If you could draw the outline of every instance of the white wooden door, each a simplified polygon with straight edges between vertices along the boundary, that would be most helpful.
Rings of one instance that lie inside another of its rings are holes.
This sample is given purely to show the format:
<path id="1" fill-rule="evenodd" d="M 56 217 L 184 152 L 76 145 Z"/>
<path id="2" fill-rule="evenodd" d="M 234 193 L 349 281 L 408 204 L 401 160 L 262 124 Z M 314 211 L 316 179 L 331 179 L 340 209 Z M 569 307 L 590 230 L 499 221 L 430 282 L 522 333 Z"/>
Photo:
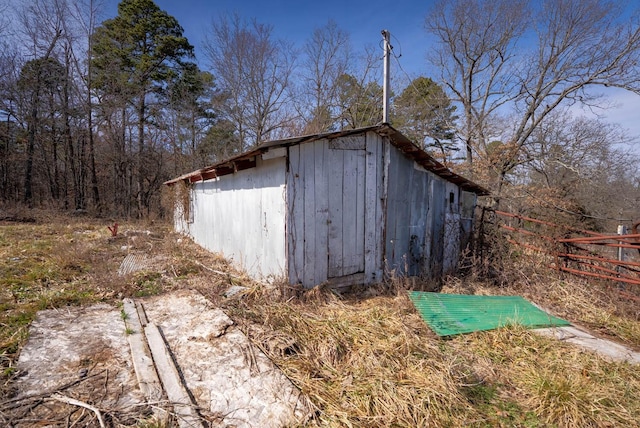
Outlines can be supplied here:
<path id="1" fill-rule="evenodd" d="M 364 272 L 365 262 L 365 169 L 366 161 L 365 140 L 364 135 L 353 139 L 345 138 L 330 143 L 328 153 L 329 174 L 328 179 L 328 269 L 327 274 L 328 278 L 334 278 Z"/>

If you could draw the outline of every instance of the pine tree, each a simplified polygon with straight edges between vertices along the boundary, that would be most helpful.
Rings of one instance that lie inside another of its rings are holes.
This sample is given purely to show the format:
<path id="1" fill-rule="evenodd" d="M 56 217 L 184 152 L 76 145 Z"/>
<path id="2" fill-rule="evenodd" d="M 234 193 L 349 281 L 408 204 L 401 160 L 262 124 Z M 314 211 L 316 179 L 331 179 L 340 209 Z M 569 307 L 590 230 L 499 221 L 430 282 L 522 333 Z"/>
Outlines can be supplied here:
<path id="1" fill-rule="evenodd" d="M 150 185 L 157 180 L 148 180 L 147 174 L 158 174 L 145 162 L 151 154 L 147 146 L 147 130 L 150 125 L 148 118 L 150 109 L 160 104 L 166 97 L 166 89 L 169 82 L 174 80 L 187 68 L 188 60 L 193 58 L 193 48 L 183 34 L 183 29 L 178 23 L 176 19 L 160 9 L 152 0 L 122 0 L 118 7 L 118 14 L 115 18 L 107 20 L 98 28 L 94 34 L 92 58 L 93 82 L 101 97 L 101 101 L 112 108 L 111 112 L 121 111 L 121 131 L 123 136 L 128 120 L 135 121 L 134 135 L 137 145 L 133 155 L 135 167 L 134 178 L 137 188 L 128 190 L 135 198 L 139 217 L 144 215 L 149 208 L 149 201 L 153 190 Z M 125 147 L 124 141 L 120 141 L 121 147 Z M 131 115 L 136 119 L 128 119 Z"/>

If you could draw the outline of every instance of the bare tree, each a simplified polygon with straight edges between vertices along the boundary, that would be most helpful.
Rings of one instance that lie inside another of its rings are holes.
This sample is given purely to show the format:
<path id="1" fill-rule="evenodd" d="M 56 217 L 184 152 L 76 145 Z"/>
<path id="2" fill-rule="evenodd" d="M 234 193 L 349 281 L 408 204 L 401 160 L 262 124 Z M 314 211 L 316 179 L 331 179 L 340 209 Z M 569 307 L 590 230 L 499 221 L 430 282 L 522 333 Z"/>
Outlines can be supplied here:
<path id="1" fill-rule="evenodd" d="M 70 9 L 70 12 L 82 35 L 82 39 L 85 43 L 84 47 L 79 47 L 78 51 L 84 53 L 80 56 L 73 53 L 73 57 L 75 69 L 84 84 L 84 94 L 83 94 L 86 116 L 86 122 L 88 146 L 88 158 L 91 186 L 91 195 L 94 208 L 99 212 L 102 210 L 97 174 L 95 147 L 95 136 L 93 118 L 94 107 L 93 109 L 92 89 L 93 89 L 91 56 L 93 40 L 92 36 L 97 25 L 98 16 L 103 7 L 103 0 L 76 0 Z"/>
<path id="2" fill-rule="evenodd" d="M 529 7 L 527 2 L 520 2 L 516 5 L 509 1 L 487 2 L 476 0 L 459 0 L 451 2 L 440 2 L 427 19 L 427 28 L 437 36 L 439 44 L 435 63 L 442 68 L 444 81 L 456 100 L 462 104 L 468 156 L 469 163 L 473 152 L 483 157 L 486 153 L 490 126 L 500 107 L 513 112 L 511 119 L 514 126 L 502 129 L 503 149 L 499 165 L 488 165 L 498 171 L 493 185 L 496 195 L 500 195 L 507 173 L 527 161 L 526 149 L 536 129 L 541 126 L 551 112 L 578 103 L 593 105 L 598 100 L 593 95 L 593 87 L 615 86 L 640 93 L 640 28 L 635 18 L 625 20 L 620 6 L 601 0 L 549 0 Z M 518 38 L 527 29 L 538 36 L 530 41 L 532 46 L 529 50 L 523 45 L 516 52 L 515 48 Z M 539 7 L 535 18 L 531 18 L 535 7 Z"/>
<path id="3" fill-rule="evenodd" d="M 40 131 L 41 110 L 44 104 L 41 100 L 41 94 L 47 85 L 55 84 L 49 75 L 50 65 L 54 65 L 58 62 L 51 59 L 64 30 L 62 20 L 64 4 L 56 0 L 50 1 L 35 0 L 37 1 L 25 6 L 19 15 L 22 31 L 28 44 L 27 48 L 34 59 L 24 65 L 21 73 L 22 89 L 27 89 L 28 99 L 25 99 L 25 106 L 29 112 L 26 120 L 28 131 L 28 140 L 26 152 L 26 163 L 24 173 L 24 202 L 32 207 L 33 201 L 33 190 L 34 160 L 37 136 Z M 50 86 L 50 97 L 54 97 L 54 87 Z M 53 146 L 54 156 L 57 157 L 57 148 Z M 54 112 L 50 109 L 49 114 L 53 116 Z M 52 189 L 52 197 L 57 193 Z M 51 165 L 45 162 L 47 168 Z M 56 187 L 51 185 L 50 177 L 50 187 Z"/>
<path id="4" fill-rule="evenodd" d="M 216 77 L 220 90 L 226 94 L 228 101 L 224 107 L 224 112 L 229 120 L 235 125 L 242 151 L 246 148 L 257 145 L 287 124 L 291 119 L 286 109 L 290 96 L 290 83 L 295 59 L 292 46 L 285 41 L 274 39 L 271 26 L 258 23 L 255 19 L 247 23 L 236 14 L 224 16 L 212 23 L 210 32 L 205 40 L 204 49 Z"/>
<path id="5" fill-rule="evenodd" d="M 301 84 L 302 84 L 300 100 L 305 104 L 301 109 L 306 123 L 304 133 L 317 133 L 332 130 L 337 113 L 335 108 L 339 105 L 340 82 L 341 77 L 349 73 L 353 55 L 348 34 L 337 26 L 335 22 L 330 20 L 324 26 L 316 28 L 303 47 L 304 59 L 302 63 Z"/>
<path id="6" fill-rule="evenodd" d="M 381 51 L 376 47 L 366 46 L 364 52 L 357 61 L 352 74 L 347 73 L 340 76 L 337 82 L 338 88 L 338 115 L 337 120 L 340 128 L 355 128 L 378 124 L 382 119 L 382 107 L 383 89 L 380 85 L 381 77 Z"/>
<path id="7" fill-rule="evenodd" d="M 523 163 L 518 174 L 526 185 L 515 191 L 526 206 L 525 210 L 541 216 L 549 207 L 570 214 L 573 222 L 577 213 L 590 227 L 604 227 L 606 218 L 634 218 L 637 214 L 637 204 L 633 190 L 638 177 L 638 154 L 630 151 L 628 146 L 622 142 L 630 140 L 620 126 L 592 118 L 574 117 L 567 113 L 554 112 L 535 130 L 526 149 L 526 163 Z M 614 196 L 610 190 L 614 188 L 621 190 Z M 608 225 L 610 231 L 615 225 Z"/>
<path id="8" fill-rule="evenodd" d="M 456 1 L 439 1 L 434 7 L 426 21 L 426 29 L 435 35 L 439 43 L 430 56 L 430 60 L 441 72 L 442 82 L 452 95 L 453 100 L 459 102 L 463 109 L 463 123 L 459 130 L 460 138 L 465 143 L 467 163 L 472 163 L 475 150 L 487 145 L 491 138 L 487 133 L 486 122 L 500 107 L 514 99 L 516 84 L 513 61 L 515 57 L 516 44 L 528 21 L 527 0 L 498 0 L 494 1 L 472 0 L 458 0 Z"/>

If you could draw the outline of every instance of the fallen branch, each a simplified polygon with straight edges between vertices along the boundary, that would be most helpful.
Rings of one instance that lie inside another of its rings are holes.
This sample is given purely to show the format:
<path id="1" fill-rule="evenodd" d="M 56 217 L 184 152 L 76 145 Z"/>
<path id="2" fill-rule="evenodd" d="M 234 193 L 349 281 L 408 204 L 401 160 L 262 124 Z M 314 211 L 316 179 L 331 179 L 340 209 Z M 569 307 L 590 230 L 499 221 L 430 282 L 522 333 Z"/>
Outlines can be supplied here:
<path id="1" fill-rule="evenodd" d="M 243 279 L 242 278 L 236 275 L 234 275 L 230 273 L 216 270 L 209 267 L 205 265 L 198 261 L 195 261 L 195 263 L 208 271 L 219 275 L 233 278 L 239 280 Z"/>
<path id="2" fill-rule="evenodd" d="M 42 400 L 43 398 L 47 398 L 53 395 L 85 381 L 104 374 L 107 370 L 105 369 L 100 372 L 72 381 L 57 388 L 43 393 L 24 396 L 20 396 L 15 398 L 0 402 L 0 410 L 3 411 L 11 410 L 23 406 L 22 402 L 30 400 Z"/>
<path id="3" fill-rule="evenodd" d="M 53 394 L 50 398 L 61 402 L 85 408 L 95 413 L 98 420 L 101 428 L 107 428 L 101 414 L 100 410 L 95 407 L 81 401 L 58 394 Z"/>

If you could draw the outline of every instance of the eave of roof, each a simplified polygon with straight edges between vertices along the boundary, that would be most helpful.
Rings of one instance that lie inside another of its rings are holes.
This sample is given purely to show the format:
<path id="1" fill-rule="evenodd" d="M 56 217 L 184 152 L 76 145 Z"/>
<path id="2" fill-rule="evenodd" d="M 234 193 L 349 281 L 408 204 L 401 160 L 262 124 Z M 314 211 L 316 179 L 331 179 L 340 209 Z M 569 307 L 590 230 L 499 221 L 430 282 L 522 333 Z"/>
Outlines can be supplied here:
<path id="1" fill-rule="evenodd" d="M 188 173 L 167 181 L 163 184 L 170 185 L 183 180 L 193 182 L 207 180 L 234 171 L 240 170 L 255 164 L 255 157 L 265 153 L 273 148 L 287 147 L 324 139 L 333 139 L 345 136 L 372 131 L 389 138 L 390 142 L 407 156 L 427 170 L 458 186 L 464 190 L 480 195 L 486 195 L 491 194 L 487 189 L 457 174 L 450 170 L 412 142 L 400 132 L 388 124 L 372 126 L 326 133 L 309 135 L 266 142 L 253 149 L 210 166 Z"/>

